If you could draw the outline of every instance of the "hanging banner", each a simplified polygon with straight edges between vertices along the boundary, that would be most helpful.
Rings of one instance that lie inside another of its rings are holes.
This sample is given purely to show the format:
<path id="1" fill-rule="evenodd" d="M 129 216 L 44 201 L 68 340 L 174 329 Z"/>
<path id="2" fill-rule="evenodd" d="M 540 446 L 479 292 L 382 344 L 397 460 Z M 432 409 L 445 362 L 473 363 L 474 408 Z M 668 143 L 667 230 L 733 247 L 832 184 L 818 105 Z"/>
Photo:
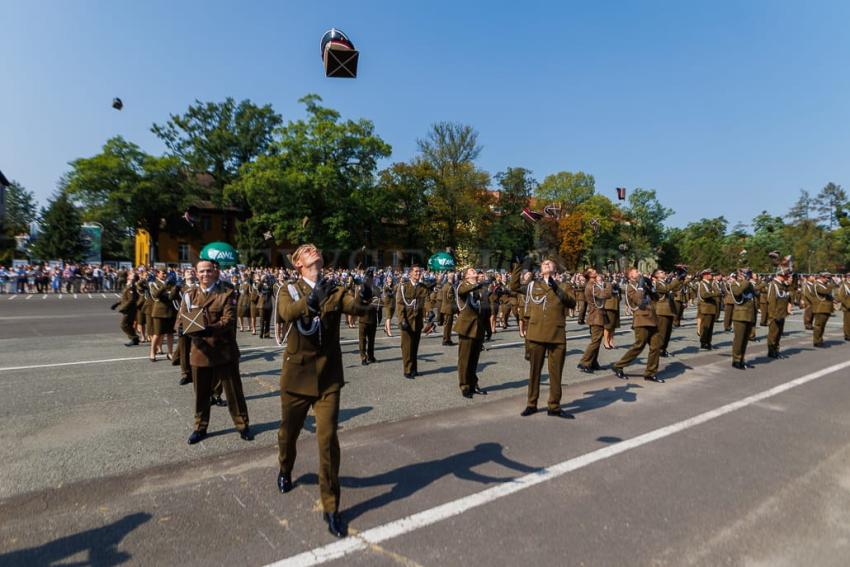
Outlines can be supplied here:
<path id="1" fill-rule="evenodd" d="M 87 223 L 82 225 L 81 230 L 81 238 L 86 248 L 83 258 L 84 262 L 90 264 L 101 264 L 102 258 L 102 234 L 103 226 L 96 224 Z"/>

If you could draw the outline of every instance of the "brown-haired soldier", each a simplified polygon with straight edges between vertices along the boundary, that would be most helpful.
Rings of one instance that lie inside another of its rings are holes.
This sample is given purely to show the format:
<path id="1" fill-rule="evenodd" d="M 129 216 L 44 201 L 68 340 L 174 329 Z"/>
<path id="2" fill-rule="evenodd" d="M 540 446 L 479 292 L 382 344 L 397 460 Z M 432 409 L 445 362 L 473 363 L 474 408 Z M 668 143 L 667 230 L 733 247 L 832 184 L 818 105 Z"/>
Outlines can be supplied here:
<path id="1" fill-rule="evenodd" d="M 337 432 L 341 390 L 344 380 L 340 339 L 340 318 L 342 314 L 361 315 L 369 309 L 373 292 L 371 278 L 366 278 L 356 298 L 328 278 L 322 276 L 323 262 L 321 252 L 311 243 L 299 247 L 290 258 L 301 277 L 298 281 L 282 288 L 278 298 L 277 310 L 287 327 L 287 339 L 280 382 L 282 419 L 278 435 L 280 469 L 277 480 L 278 490 L 284 494 L 292 489 L 292 473 L 296 456 L 296 443 L 309 409 L 314 409 L 319 450 L 319 485 L 324 518 L 331 534 L 337 537 L 345 537 L 346 531 L 339 513 L 340 489 L 339 474 L 340 450 Z"/>
<path id="2" fill-rule="evenodd" d="M 228 408 L 235 426 L 243 440 L 253 440 L 253 435 L 249 428 L 248 412 L 239 371 L 239 350 L 236 340 L 236 291 L 220 282 L 217 262 L 200 260 L 196 269 L 199 285 L 186 292 L 180 306 L 180 313 L 184 326 L 184 333 L 191 337 L 190 359 L 195 397 L 195 419 L 194 430 L 188 441 L 191 445 L 200 441 L 206 436 L 210 412 L 210 400 L 215 384 L 220 381 L 226 397 Z"/>
<path id="3" fill-rule="evenodd" d="M 484 298 L 480 290 L 489 285 L 490 281 L 479 282 L 475 268 L 470 267 L 463 271 L 464 278 L 457 289 L 457 299 L 452 295 L 451 301 L 456 301 L 459 311 L 456 329 L 459 337 L 458 356 L 458 366 L 459 386 L 464 397 L 472 398 L 474 394 L 486 395 L 485 391 L 481 390 L 478 385 L 477 369 L 480 353 L 483 348 L 485 330 L 489 322 L 486 316 L 486 310 L 481 309 L 481 302 Z"/>
<path id="4" fill-rule="evenodd" d="M 426 302 L 431 291 L 424 283 L 420 282 L 421 270 L 419 266 L 414 265 L 409 270 L 409 281 L 403 281 L 399 284 L 396 294 L 396 311 L 401 337 L 401 345 L 404 377 L 411 380 L 418 374 L 417 361 L 419 345 L 423 328 L 423 322 Z"/>

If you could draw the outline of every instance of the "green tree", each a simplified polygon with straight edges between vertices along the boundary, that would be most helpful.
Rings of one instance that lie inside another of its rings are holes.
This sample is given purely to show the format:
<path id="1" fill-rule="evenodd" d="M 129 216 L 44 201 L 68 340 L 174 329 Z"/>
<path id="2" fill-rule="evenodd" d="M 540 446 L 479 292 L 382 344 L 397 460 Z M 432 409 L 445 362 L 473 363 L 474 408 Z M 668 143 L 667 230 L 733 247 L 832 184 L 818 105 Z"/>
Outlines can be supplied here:
<path id="1" fill-rule="evenodd" d="M 544 204 L 558 203 L 562 207 L 564 212 L 568 214 L 595 194 L 595 180 L 593 176 L 580 171 L 575 173 L 563 171 L 545 177 L 536 190 L 536 198 Z"/>
<path id="2" fill-rule="evenodd" d="M 382 207 L 384 213 L 380 218 L 384 238 L 398 243 L 406 249 L 418 249 L 425 243 L 429 250 L 433 250 L 440 245 L 440 236 L 435 230 L 429 230 L 428 221 L 428 196 L 433 193 L 437 182 L 436 172 L 431 164 L 421 159 L 416 159 L 411 162 L 396 163 L 381 172 L 379 176 L 378 188 L 385 201 Z"/>
<path id="3" fill-rule="evenodd" d="M 353 244 L 364 241 L 371 227 L 379 220 L 369 215 L 376 201 L 374 191 L 378 159 L 389 156 L 392 148 L 375 133 L 373 122 L 364 119 L 343 121 L 337 111 L 320 105 L 321 99 L 318 95 L 307 95 L 299 101 L 306 105 L 307 118 L 290 122 L 277 131 L 269 153 L 243 166 L 238 177 L 226 189 L 224 198 L 243 201 L 253 214 L 251 224 L 264 230 L 272 230 L 275 239 L 296 242 L 312 241 L 322 248 L 349 249 Z M 240 248 L 255 244 L 250 242 L 236 242 Z"/>
<path id="4" fill-rule="evenodd" d="M 47 209 L 41 212 L 40 227 L 40 232 L 33 245 L 32 252 L 34 256 L 43 260 L 58 259 L 69 261 L 80 261 L 86 249 L 81 237 L 81 216 L 66 192 L 61 192 L 49 202 Z"/>
<path id="5" fill-rule="evenodd" d="M 830 182 L 820 191 L 813 201 L 814 207 L 818 215 L 818 219 L 825 224 L 831 230 L 839 224 L 839 220 L 847 215 L 848 203 L 848 198 L 846 193 L 840 185 Z"/>
<path id="6" fill-rule="evenodd" d="M 527 207 L 537 184 L 530 171 L 521 167 L 509 167 L 503 172 L 498 173 L 495 177 L 500 189 L 498 202 L 494 206 L 494 220 L 489 224 L 487 244 L 494 249 L 496 267 L 501 268 L 506 260 L 510 261 L 512 252 L 521 250 L 526 252 L 532 248 L 532 232 L 523 220 L 521 214 L 523 208 Z"/>
<path id="7" fill-rule="evenodd" d="M 233 98 L 228 97 L 222 103 L 195 101 L 183 115 L 171 115 L 165 124 L 152 126 L 152 132 L 162 140 L 172 155 L 177 157 L 194 173 L 209 173 L 213 179 L 211 199 L 220 205 L 225 186 L 235 180 L 241 167 L 270 151 L 274 131 L 283 121 L 270 105 L 259 106 L 246 99 L 237 104 Z"/>
<path id="8" fill-rule="evenodd" d="M 425 138 L 417 141 L 423 159 L 432 165 L 436 173 L 437 181 L 429 200 L 430 215 L 435 228 L 444 234 L 443 245 L 457 249 L 460 256 L 471 254 L 481 246 L 481 236 L 486 233 L 490 200 L 486 190 L 490 180 L 488 173 L 477 168 L 474 163 L 482 149 L 478 142 L 478 134 L 471 126 L 450 122 L 439 122 L 432 125 Z"/>
<path id="9" fill-rule="evenodd" d="M 793 224 L 808 220 L 811 216 L 813 205 L 813 200 L 807 190 L 800 189 L 800 195 L 798 199 L 786 215 L 786 218 Z"/>
<path id="10" fill-rule="evenodd" d="M 6 190 L 5 213 L 4 224 L 10 236 L 29 231 L 29 226 L 37 217 L 37 209 L 33 192 L 27 190 L 24 186 L 13 180 Z"/>
<path id="11" fill-rule="evenodd" d="M 136 145 L 119 137 L 108 140 L 99 154 L 89 158 L 81 158 L 71 162 L 71 169 L 66 178 L 68 195 L 80 202 L 86 215 L 94 220 L 101 218 L 114 218 L 115 222 L 103 223 L 105 227 L 110 227 L 110 234 L 105 237 L 111 242 L 124 240 L 129 228 L 141 228 L 149 232 L 155 247 L 161 230 L 179 234 L 191 230 L 180 218 L 188 206 L 196 197 L 190 191 L 192 185 L 187 178 L 182 163 L 174 156 L 156 157 L 145 153 Z M 153 261 L 157 259 L 157 252 L 154 248 Z"/>
<path id="12" fill-rule="evenodd" d="M 754 218 L 752 223 L 753 233 L 747 240 L 746 248 L 748 252 L 751 268 L 758 272 L 768 272 L 773 270 L 772 260 L 768 257 L 769 253 L 775 251 L 783 256 L 790 253 L 785 236 L 785 224 L 781 216 L 771 216 L 767 211 L 763 211 Z"/>
<path id="13" fill-rule="evenodd" d="M 689 223 L 685 228 L 670 234 L 667 238 L 677 238 L 681 260 L 695 270 L 710 268 L 723 270 L 728 269 L 730 263 L 725 245 L 725 240 L 728 223 L 724 216 L 713 218 L 703 218 L 698 221 Z"/>
<path id="14" fill-rule="evenodd" d="M 657 199 L 655 190 L 649 190 L 638 188 L 631 192 L 628 198 L 628 206 L 625 211 L 630 221 L 630 225 L 627 231 L 630 255 L 636 265 L 642 260 L 655 258 L 661 250 L 661 245 L 664 238 L 664 221 L 673 214 L 673 210 L 663 206 Z"/>

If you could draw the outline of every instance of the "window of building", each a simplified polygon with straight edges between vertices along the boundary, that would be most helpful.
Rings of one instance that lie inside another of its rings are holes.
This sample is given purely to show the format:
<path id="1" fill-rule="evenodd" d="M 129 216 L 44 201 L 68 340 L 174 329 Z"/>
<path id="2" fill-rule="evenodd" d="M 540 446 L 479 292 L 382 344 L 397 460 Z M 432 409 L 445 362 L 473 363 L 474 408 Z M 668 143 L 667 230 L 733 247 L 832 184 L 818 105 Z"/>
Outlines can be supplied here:
<path id="1" fill-rule="evenodd" d="M 222 217 L 222 231 L 226 234 L 229 232 L 231 223 L 229 217 L 225 216 L 226 217 Z"/>
<path id="2" fill-rule="evenodd" d="M 209 231 L 212 226 L 212 221 L 211 216 L 207 215 L 203 215 L 200 217 L 201 231 Z"/>
<path id="3" fill-rule="evenodd" d="M 186 243 L 178 243 L 178 262 L 183 263 L 190 262 L 189 255 L 189 245 Z"/>

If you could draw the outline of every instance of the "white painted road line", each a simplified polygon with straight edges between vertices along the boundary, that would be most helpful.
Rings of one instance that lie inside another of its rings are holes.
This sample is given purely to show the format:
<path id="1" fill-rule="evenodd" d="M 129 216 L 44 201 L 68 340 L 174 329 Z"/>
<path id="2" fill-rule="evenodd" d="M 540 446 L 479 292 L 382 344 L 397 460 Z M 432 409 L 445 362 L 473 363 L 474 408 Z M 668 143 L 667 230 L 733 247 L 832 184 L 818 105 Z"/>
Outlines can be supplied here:
<path id="1" fill-rule="evenodd" d="M 477 493 L 472 494 L 365 531 L 334 543 L 319 547 L 281 560 L 266 567 L 300 567 L 316 565 L 341 558 L 352 553 L 431 525 L 544 482 L 552 480 L 574 471 L 702 424 L 849 367 L 850 361 L 846 361 L 790 381 L 753 395 L 684 420 L 562 462 Z"/>
<path id="2" fill-rule="evenodd" d="M 8 298 L 9 301 L 13 300 L 18 296 L 14 295 L 13 295 Z"/>
<path id="3" fill-rule="evenodd" d="M 107 297 L 105 293 L 101 293 L 102 298 L 106 299 Z"/>
<path id="4" fill-rule="evenodd" d="M 78 299 L 78 296 L 75 292 L 73 295 L 74 299 Z"/>
<path id="5" fill-rule="evenodd" d="M 30 294 L 24 299 L 29 300 L 34 296 L 31 294 Z"/>
<path id="6" fill-rule="evenodd" d="M 93 299 L 92 295 L 90 294 L 92 293 L 89 293 L 87 294 L 89 299 Z"/>
<path id="7" fill-rule="evenodd" d="M 47 299 L 48 295 L 46 294 L 45 293 L 42 297 L 42 301 L 43 300 Z"/>

